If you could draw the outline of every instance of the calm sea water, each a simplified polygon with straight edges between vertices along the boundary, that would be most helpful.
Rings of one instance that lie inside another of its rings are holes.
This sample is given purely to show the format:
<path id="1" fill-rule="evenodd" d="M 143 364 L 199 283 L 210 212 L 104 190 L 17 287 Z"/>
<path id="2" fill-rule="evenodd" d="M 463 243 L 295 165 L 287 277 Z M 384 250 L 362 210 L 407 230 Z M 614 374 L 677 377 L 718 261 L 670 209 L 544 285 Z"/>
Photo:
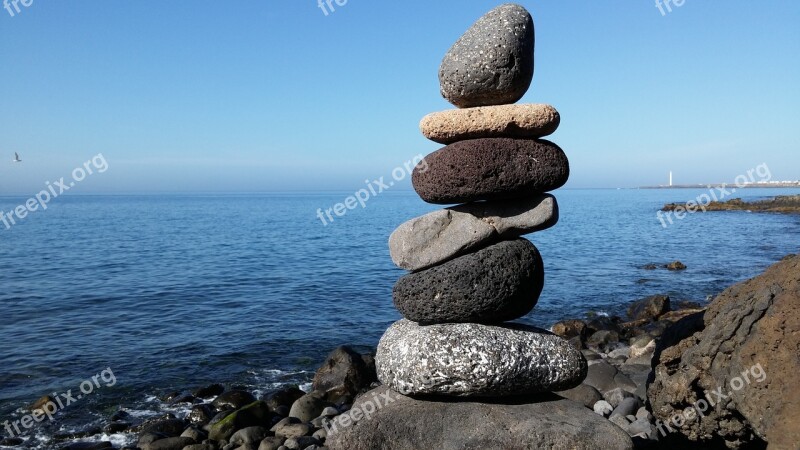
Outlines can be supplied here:
<path id="1" fill-rule="evenodd" d="M 330 349 L 346 343 L 366 350 L 374 346 L 388 325 L 399 318 L 390 301 L 393 283 L 405 272 L 392 266 L 386 243 L 389 234 L 403 221 L 437 208 L 423 203 L 413 192 L 387 192 L 325 227 L 315 213 L 345 199 L 348 193 L 161 196 L 62 196 L 9 230 L 0 224 L 0 337 L 3 347 L 0 369 L 0 436 L 3 421 L 20 417 L 20 408 L 46 393 L 76 391 L 81 382 L 110 367 L 117 382 L 112 386 L 101 386 L 28 435 L 30 445 L 45 443 L 53 433 L 74 431 L 101 424 L 120 405 L 142 417 L 173 409 L 157 400 L 157 395 L 216 382 L 244 385 L 262 391 L 284 383 L 306 383 Z M 546 267 L 546 286 L 537 308 L 522 321 L 546 327 L 558 320 L 594 312 L 622 314 L 628 302 L 656 293 L 701 302 L 733 283 L 754 276 L 787 254 L 800 251 L 800 216 L 730 212 L 694 214 L 664 229 L 655 214 L 664 203 L 694 199 L 701 190 L 557 190 L 562 217 L 557 227 L 528 237 L 540 248 Z M 647 263 L 666 263 L 678 259 L 689 265 L 687 272 L 647 271 L 640 268 Z M 751 198 L 794 193 L 800 191 L 753 189 L 736 196 Z M 26 199 L 0 196 L 0 210 L 9 211 Z M 122 441 L 125 436 L 97 436 Z"/>

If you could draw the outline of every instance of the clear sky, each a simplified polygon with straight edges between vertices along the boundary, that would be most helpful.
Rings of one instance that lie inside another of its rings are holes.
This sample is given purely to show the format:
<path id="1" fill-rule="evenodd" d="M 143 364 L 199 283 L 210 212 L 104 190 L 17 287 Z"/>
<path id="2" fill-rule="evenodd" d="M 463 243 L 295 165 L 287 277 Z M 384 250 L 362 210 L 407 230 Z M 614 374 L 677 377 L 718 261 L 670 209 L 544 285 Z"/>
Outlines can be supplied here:
<path id="1" fill-rule="evenodd" d="M 438 94 L 438 65 L 449 47 L 477 18 L 500 2 L 480 0 L 349 1 L 326 16 L 314 0 L 182 1 L 35 0 L 13 16 L 0 8 L 0 194 L 31 195 L 101 152 L 110 169 L 81 183 L 80 192 L 360 190 L 366 178 L 385 176 L 419 153 L 426 154 L 441 147 L 421 137 L 417 125 L 424 114 L 452 107 Z M 531 89 L 522 101 L 551 103 L 562 113 L 561 127 L 552 137 L 569 155 L 573 172 L 568 187 L 626 187 L 666 183 L 669 169 L 675 172 L 675 183 L 728 181 L 765 162 L 776 179 L 800 179 L 800 1 L 688 1 L 663 15 L 652 0 L 600 1 L 578 0 L 520 1 L 533 13 L 536 30 L 536 71 Z M 13 151 L 19 151 L 24 162 L 12 164 Z"/>

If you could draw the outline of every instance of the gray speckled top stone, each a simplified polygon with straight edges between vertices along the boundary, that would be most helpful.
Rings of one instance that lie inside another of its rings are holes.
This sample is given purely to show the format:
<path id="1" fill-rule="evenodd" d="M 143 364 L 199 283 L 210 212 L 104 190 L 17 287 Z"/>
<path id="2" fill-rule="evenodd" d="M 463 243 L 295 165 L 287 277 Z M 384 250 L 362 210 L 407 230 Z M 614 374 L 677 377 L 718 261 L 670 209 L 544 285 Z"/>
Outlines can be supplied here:
<path id="1" fill-rule="evenodd" d="M 498 241 L 503 238 L 512 238 L 549 228 L 558 221 L 558 209 L 556 200 L 553 196 L 545 194 L 518 200 L 483 202 L 476 202 L 436 211 L 408 221 L 399 226 L 390 236 L 389 246 L 392 259 L 397 266 L 409 270 L 415 271 L 436 265 L 481 246 Z"/>
<path id="2" fill-rule="evenodd" d="M 376 357 L 378 379 L 389 387 L 407 395 L 443 395 L 465 397 L 491 397 L 520 395 L 570 389 L 580 384 L 587 374 L 587 364 L 582 354 L 566 341 L 544 330 L 517 324 L 498 326 L 471 324 L 447 324 L 422 326 L 407 320 L 401 320 L 392 325 L 380 340 Z"/>
<path id="3" fill-rule="evenodd" d="M 439 72 L 440 86 L 442 96 L 455 106 L 462 108 L 516 103 L 525 94 L 531 83 L 534 71 L 534 55 L 535 35 L 532 17 L 523 6 L 508 3 L 497 7 L 482 17 L 455 42 L 442 61 Z"/>

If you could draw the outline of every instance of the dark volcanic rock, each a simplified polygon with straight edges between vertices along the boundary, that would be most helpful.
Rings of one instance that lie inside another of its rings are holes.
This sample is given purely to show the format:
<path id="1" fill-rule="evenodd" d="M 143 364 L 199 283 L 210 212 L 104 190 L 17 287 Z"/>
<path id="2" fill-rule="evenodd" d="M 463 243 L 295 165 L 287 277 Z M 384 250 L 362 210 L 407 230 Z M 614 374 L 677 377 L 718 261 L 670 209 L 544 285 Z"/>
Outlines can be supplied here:
<path id="1" fill-rule="evenodd" d="M 364 389 L 369 387 L 371 383 L 377 380 L 374 366 L 368 366 L 363 357 L 349 347 L 343 346 L 336 349 L 331 353 L 323 364 L 317 371 L 313 380 L 313 389 L 326 392 L 327 396 L 332 399 L 344 395 L 354 396 Z"/>
<path id="2" fill-rule="evenodd" d="M 255 397 L 247 391 L 239 390 L 231 390 L 220 395 L 212 402 L 212 406 L 218 411 L 229 409 L 238 409 L 255 401 Z"/>
<path id="3" fill-rule="evenodd" d="M 582 354 L 563 339 L 544 330 L 520 324 L 508 324 L 497 326 L 468 323 L 421 326 L 408 320 L 401 320 L 391 326 L 380 340 L 376 357 L 376 364 L 380 381 L 398 391 L 412 395 L 445 395 L 457 397 L 489 397 L 523 395 L 550 391 L 571 389 L 581 383 L 587 372 L 587 363 Z"/>
<path id="4" fill-rule="evenodd" d="M 425 202 L 439 204 L 465 203 L 480 200 L 494 200 L 526 197 L 557 189 L 565 184 L 569 176 L 569 163 L 564 151 L 550 141 L 502 138 L 486 138 L 462 141 L 444 147 L 428 155 L 413 171 L 412 182 L 415 190 Z"/>
<path id="5" fill-rule="evenodd" d="M 394 304 L 405 318 L 422 324 L 459 322 L 498 323 L 522 317 L 533 309 L 543 288 L 544 280 L 543 262 L 537 248 L 524 238 L 511 241 L 505 241 L 423 271 L 404 276 L 395 284 L 393 292 Z"/>
<path id="6" fill-rule="evenodd" d="M 654 295 L 632 303 L 628 308 L 627 313 L 630 319 L 635 320 L 640 320 L 645 319 L 652 320 L 656 320 L 662 315 L 666 313 L 670 310 L 670 297 L 663 295 Z"/>
<path id="7" fill-rule="evenodd" d="M 296 387 L 287 387 L 275 390 L 274 390 L 262 395 L 261 400 L 266 402 L 270 409 L 270 410 L 275 411 L 282 406 L 290 408 L 294 402 L 305 395 L 305 392 Z"/>
<path id="8" fill-rule="evenodd" d="M 535 35 L 533 21 L 529 13 L 521 6 L 514 4 L 505 4 L 494 9 L 479 19 L 448 51 L 441 64 L 439 72 L 440 88 L 443 97 L 456 106 L 461 108 L 514 103 L 524 95 L 530 86 L 534 71 L 534 53 Z"/>
<path id="9" fill-rule="evenodd" d="M 354 406 L 353 411 L 377 410 L 368 419 L 362 415 L 349 426 L 338 426 L 330 431 L 325 445 L 332 450 L 351 450 L 492 449 L 516 450 L 533 449 L 564 450 L 624 450 L 633 448 L 630 437 L 616 426 L 578 403 L 551 395 L 484 401 L 453 401 L 445 399 L 427 399 L 423 401 L 403 396 L 382 386 L 359 398 Z"/>
<path id="10" fill-rule="evenodd" d="M 656 418 L 666 421 L 683 412 L 688 405 L 714 402 L 699 419 L 687 420 L 682 427 L 671 426 L 691 441 L 709 441 L 735 448 L 761 440 L 767 441 L 772 449 L 795 448 L 800 440 L 800 395 L 795 382 L 800 371 L 800 333 L 800 256 L 793 255 L 773 266 L 760 276 L 729 288 L 712 302 L 699 323 L 699 314 L 687 316 L 666 331 L 655 352 L 654 370 L 648 390 L 648 398 Z"/>

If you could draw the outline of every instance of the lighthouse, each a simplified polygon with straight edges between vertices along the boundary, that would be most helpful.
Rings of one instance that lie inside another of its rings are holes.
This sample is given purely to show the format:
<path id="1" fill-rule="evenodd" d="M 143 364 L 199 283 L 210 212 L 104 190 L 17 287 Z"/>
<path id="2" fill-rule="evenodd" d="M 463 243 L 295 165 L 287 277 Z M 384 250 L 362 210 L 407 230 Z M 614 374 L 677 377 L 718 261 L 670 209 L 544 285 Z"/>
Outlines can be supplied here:
<path id="1" fill-rule="evenodd" d="M 673 185 L 673 173 L 671 170 L 669 173 L 669 186 L 672 187 Z"/>

